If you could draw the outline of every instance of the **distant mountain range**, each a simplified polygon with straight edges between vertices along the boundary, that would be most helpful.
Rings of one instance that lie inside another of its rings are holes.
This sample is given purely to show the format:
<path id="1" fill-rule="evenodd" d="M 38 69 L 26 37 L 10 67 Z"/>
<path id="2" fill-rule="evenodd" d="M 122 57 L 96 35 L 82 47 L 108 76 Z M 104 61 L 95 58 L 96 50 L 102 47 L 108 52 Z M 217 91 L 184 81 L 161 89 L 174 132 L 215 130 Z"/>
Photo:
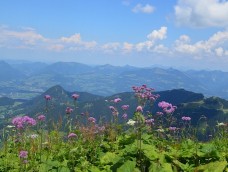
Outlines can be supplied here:
<path id="1" fill-rule="evenodd" d="M 120 98 L 123 100 L 115 106 L 119 109 L 119 118 L 121 119 L 123 112 L 121 109 L 122 104 L 131 106 L 127 112 L 130 119 L 133 115 L 137 106 L 137 102 L 133 92 L 126 92 L 115 94 L 111 96 L 101 96 L 84 92 L 75 92 L 80 95 L 75 108 L 74 100 L 71 97 L 74 92 L 69 92 L 64 90 L 61 86 L 57 85 L 52 87 L 38 96 L 30 100 L 19 100 L 1 97 L 0 100 L 0 116 L 5 118 L 0 119 L 0 126 L 10 121 L 9 119 L 17 115 L 26 114 L 34 117 L 40 114 L 44 114 L 55 120 L 62 119 L 67 115 L 65 111 L 68 106 L 74 109 L 73 113 L 71 115 L 73 118 L 77 115 L 82 116 L 81 114 L 88 112 L 89 115 L 94 117 L 97 119 L 102 119 L 107 121 L 111 119 L 112 114 L 109 107 L 114 105 L 111 100 L 116 98 Z M 178 107 L 174 115 L 180 119 L 183 115 L 192 117 L 192 124 L 196 126 L 199 120 L 202 116 L 206 117 L 209 125 L 214 125 L 218 122 L 228 122 L 228 102 L 227 100 L 216 97 L 205 98 L 202 94 L 192 92 L 181 89 L 176 89 L 167 91 L 155 92 L 161 96 L 154 104 L 152 111 L 154 115 L 157 111 L 162 111 L 157 107 L 158 102 L 162 101 L 166 101 Z M 51 95 L 52 99 L 46 103 L 43 95 Z M 151 110 L 147 106 L 144 111 Z"/>
<path id="2" fill-rule="evenodd" d="M 132 86 L 145 84 L 149 86 L 154 87 L 157 91 L 161 91 L 175 89 L 184 89 L 190 91 L 201 93 L 208 97 L 211 96 L 216 96 L 228 99 L 228 72 L 218 71 L 197 71 L 193 70 L 185 71 L 176 70 L 171 68 L 167 69 L 155 67 L 147 68 L 139 68 L 131 66 L 117 66 L 105 65 L 93 66 L 72 62 L 59 62 L 51 64 L 47 64 L 38 62 L 8 63 L 0 60 L 0 96 L 4 96 L 14 98 L 30 99 L 40 94 L 49 88 L 55 85 L 60 85 L 65 89 L 71 91 L 75 90 L 103 96 L 113 95 L 114 94 L 129 91 Z"/>

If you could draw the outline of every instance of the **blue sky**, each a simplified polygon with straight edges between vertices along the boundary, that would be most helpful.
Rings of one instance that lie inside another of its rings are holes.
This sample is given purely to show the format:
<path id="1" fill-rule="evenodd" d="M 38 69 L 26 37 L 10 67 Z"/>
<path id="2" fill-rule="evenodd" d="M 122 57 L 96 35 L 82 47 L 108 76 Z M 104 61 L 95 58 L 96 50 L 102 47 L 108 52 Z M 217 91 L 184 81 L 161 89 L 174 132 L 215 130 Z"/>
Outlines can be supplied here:
<path id="1" fill-rule="evenodd" d="M 116 0 L 57 0 L 53 1 L 43 0 L 22 0 L 18 1 L 12 0 L 2 0 L 0 3 L 0 59 L 7 60 L 11 59 L 50 62 L 65 61 L 71 61 L 89 64 L 134 65 L 135 66 L 146 67 L 156 65 L 168 66 L 187 69 L 218 69 L 228 71 L 228 0 Z"/>

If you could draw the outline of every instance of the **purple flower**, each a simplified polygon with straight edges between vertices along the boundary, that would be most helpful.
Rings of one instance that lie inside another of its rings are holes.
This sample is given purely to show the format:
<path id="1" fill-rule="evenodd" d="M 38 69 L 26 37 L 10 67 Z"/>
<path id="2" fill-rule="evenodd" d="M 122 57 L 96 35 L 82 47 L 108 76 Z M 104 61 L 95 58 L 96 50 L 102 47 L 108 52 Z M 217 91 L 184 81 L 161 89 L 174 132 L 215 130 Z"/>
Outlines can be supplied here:
<path id="1" fill-rule="evenodd" d="M 32 126 L 36 125 L 36 120 L 27 116 L 23 116 L 25 117 L 22 117 L 22 119 L 24 123 Z"/>
<path id="2" fill-rule="evenodd" d="M 189 117 L 183 116 L 182 119 L 184 121 L 190 121 L 191 119 L 191 117 Z"/>
<path id="3" fill-rule="evenodd" d="M 40 121 L 44 121 L 46 117 L 42 114 L 40 115 L 36 118 Z"/>
<path id="4" fill-rule="evenodd" d="M 115 107 L 111 106 L 109 106 L 109 109 L 112 111 L 116 111 Z"/>
<path id="5" fill-rule="evenodd" d="M 169 127 L 169 130 L 172 131 L 176 131 L 178 129 L 175 127 Z"/>
<path id="6" fill-rule="evenodd" d="M 154 119 L 146 119 L 145 122 L 147 125 L 150 125 L 154 123 Z"/>
<path id="7" fill-rule="evenodd" d="M 143 110 L 142 106 L 138 106 L 136 109 L 137 112 L 143 112 Z"/>
<path id="8" fill-rule="evenodd" d="M 67 107 L 65 111 L 67 115 L 68 114 L 69 114 L 73 112 L 73 109 L 69 107 Z"/>
<path id="9" fill-rule="evenodd" d="M 126 120 L 128 116 L 125 112 L 122 116 L 122 118 Z"/>
<path id="10" fill-rule="evenodd" d="M 22 151 L 24 150 L 20 151 L 19 156 L 21 158 L 27 158 L 28 156 L 28 151 Z"/>
<path id="11" fill-rule="evenodd" d="M 177 107 L 172 105 L 173 104 L 167 103 L 169 102 L 161 101 L 163 102 L 159 102 L 158 105 L 161 109 L 162 108 L 165 113 L 170 114 L 174 112 Z"/>
<path id="12" fill-rule="evenodd" d="M 50 95 L 46 95 L 43 97 L 47 100 L 51 100 L 51 96 Z"/>
<path id="13" fill-rule="evenodd" d="M 72 98 L 75 100 L 77 100 L 79 97 L 79 95 L 77 94 L 72 94 Z"/>
<path id="14" fill-rule="evenodd" d="M 121 106 L 122 110 L 126 111 L 127 109 L 128 111 L 129 105 L 123 105 Z"/>
<path id="15" fill-rule="evenodd" d="M 120 103 L 118 102 L 123 101 L 119 98 L 117 98 L 112 101 L 115 103 Z"/>
<path id="16" fill-rule="evenodd" d="M 13 118 L 12 122 L 13 124 L 13 126 L 14 124 L 16 128 L 20 129 L 24 128 L 25 125 L 29 125 L 32 126 L 36 125 L 36 120 L 27 116 L 22 116 L 24 117 L 17 117 Z"/>
<path id="17" fill-rule="evenodd" d="M 115 116 L 119 116 L 117 115 L 119 114 L 115 107 L 111 106 L 109 106 L 110 110 L 111 110 L 113 115 Z"/>
<path id="18" fill-rule="evenodd" d="M 77 137 L 78 136 L 74 133 L 71 133 L 68 135 L 68 139 Z"/>
<path id="19" fill-rule="evenodd" d="M 105 126 L 100 126 L 102 127 L 98 127 L 99 132 L 104 132 L 105 130 Z"/>
<path id="20" fill-rule="evenodd" d="M 163 112 L 156 112 L 157 115 L 163 115 Z"/>
<path id="21" fill-rule="evenodd" d="M 96 119 L 92 117 L 89 117 L 88 120 L 90 123 L 95 123 L 96 121 Z"/>

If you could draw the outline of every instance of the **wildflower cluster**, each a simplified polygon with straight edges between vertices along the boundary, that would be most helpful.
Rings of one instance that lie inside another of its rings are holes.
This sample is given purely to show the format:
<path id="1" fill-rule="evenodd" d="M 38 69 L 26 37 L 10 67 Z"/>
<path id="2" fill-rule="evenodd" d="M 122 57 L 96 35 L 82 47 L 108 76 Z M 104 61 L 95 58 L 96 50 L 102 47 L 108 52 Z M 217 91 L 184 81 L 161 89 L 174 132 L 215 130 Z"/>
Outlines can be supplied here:
<path id="1" fill-rule="evenodd" d="M 36 120 L 32 118 L 27 116 L 25 116 L 19 117 L 21 116 L 13 118 L 12 123 L 17 129 L 22 129 L 26 126 L 35 126 L 36 124 Z"/>
<path id="2" fill-rule="evenodd" d="M 156 100 L 158 97 L 159 99 L 159 95 L 154 95 L 152 92 L 155 90 L 152 88 L 148 88 L 145 84 L 141 86 L 133 86 L 132 88 L 135 93 L 135 97 L 137 98 L 139 105 L 144 106 L 145 106 L 147 101 L 148 101 L 153 104 Z"/>
<path id="3" fill-rule="evenodd" d="M 159 102 L 158 105 L 158 106 L 164 110 L 162 111 L 168 114 L 172 114 L 175 110 L 177 107 L 172 105 L 173 104 L 167 103 L 169 102 L 161 101 L 163 102 Z"/>

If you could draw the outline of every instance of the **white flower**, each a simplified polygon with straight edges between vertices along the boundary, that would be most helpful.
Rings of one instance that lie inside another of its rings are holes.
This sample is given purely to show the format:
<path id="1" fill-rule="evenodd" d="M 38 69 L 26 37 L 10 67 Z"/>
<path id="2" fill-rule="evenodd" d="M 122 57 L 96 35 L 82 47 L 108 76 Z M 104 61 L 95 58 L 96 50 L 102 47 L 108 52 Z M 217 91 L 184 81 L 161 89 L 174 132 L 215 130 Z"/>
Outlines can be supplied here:
<path id="1" fill-rule="evenodd" d="M 134 126 L 134 124 L 137 122 L 131 119 L 128 119 L 130 120 L 126 123 L 129 125 Z"/>
<path id="2" fill-rule="evenodd" d="M 27 137 L 34 139 L 38 137 L 38 135 L 36 134 L 32 134 Z"/>
<path id="3" fill-rule="evenodd" d="M 155 131 L 160 132 L 164 132 L 164 129 L 158 129 Z"/>
<path id="4" fill-rule="evenodd" d="M 5 126 L 8 128 L 15 128 L 15 126 L 9 125 Z"/>
<path id="5" fill-rule="evenodd" d="M 217 127 L 224 126 L 226 126 L 226 124 L 222 122 L 221 123 L 217 123 Z"/>

